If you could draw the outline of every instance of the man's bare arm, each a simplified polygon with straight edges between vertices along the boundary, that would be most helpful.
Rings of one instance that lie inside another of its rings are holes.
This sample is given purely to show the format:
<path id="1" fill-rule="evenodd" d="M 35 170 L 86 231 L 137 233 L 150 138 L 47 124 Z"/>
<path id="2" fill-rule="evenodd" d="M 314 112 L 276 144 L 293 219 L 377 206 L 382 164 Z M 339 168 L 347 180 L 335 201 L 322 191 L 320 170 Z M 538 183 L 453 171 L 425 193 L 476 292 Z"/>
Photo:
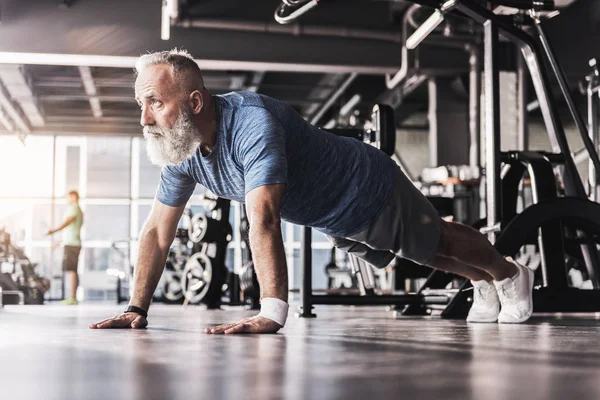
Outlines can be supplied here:
<path id="1" fill-rule="evenodd" d="M 129 304 L 147 310 L 149 307 L 154 293 L 164 269 L 165 264 L 169 249 L 174 239 L 179 220 L 186 206 L 176 207 L 167 206 L 155 200 L 150 216 L 143 228 L 139 240 L 140 244 L 138 254 L 138 258 L 134 272 L 134 291 Z"/>
<path id="2" fill-rule="evenodd" d="M 281 198 L 285 189 L 285 185 L 270 185 L 260 187 L 247 194 L 247 206 L 250 229 L 249 235 L 255 268 L 261 289 L 261 298 L 277 298 L 287 302 L 288 296 L 288 280 L 285 253 L 281 231 L 280 206 Z"/>
<path id="3" fill-rule="evenodd" d="M 129 304 L 147 311 L 149 309 L 153 294 L 163 272 L 168 251 L 175 235 L 178 222 L 186 206 L 176 207 L 167 206 L 155 200 L 149 218 L 145 224 L 140 235 L 140 243 L 137 262 L 134 272 L 134 291 Z M 144 328 L 147 324 L 145 318 L 133 313 L 127 313 L 90 325 L 90 328 Z"/>
<path id="4" fill-rule="evenodd" d="M 62 225 L 61 225 L 57 228 L 53 230 L 50 230 L 46 233 L 50 235 L 52 234 L 60 231 L 68 226 L 77 219 L 76 218 L 75 216 L 70 216 L 66 218 Z"/>
<path id="5" fill-rule="evenodd" d="M 288 280 L 285 254 L 281 232 L 280 203 L 286 186 L 279 184 L 259 187 L 249 192 L 246 197 L 246 202 L 250 226 L 250 241 L 254 263 L 261 290 L 261 299 L 273 298 L 286 302 L 288 297 Z M 206 329 L 207 333 L 215 334 L 224 333 L 274 333 L 281 329 L 282 325 L 263 315 L 264 303 L 263 308 L 258 316 L 244 319 L 236 323 L 222 325 Z M 288 313 L 286 304 L 285 307 L 284 314 Z"/>

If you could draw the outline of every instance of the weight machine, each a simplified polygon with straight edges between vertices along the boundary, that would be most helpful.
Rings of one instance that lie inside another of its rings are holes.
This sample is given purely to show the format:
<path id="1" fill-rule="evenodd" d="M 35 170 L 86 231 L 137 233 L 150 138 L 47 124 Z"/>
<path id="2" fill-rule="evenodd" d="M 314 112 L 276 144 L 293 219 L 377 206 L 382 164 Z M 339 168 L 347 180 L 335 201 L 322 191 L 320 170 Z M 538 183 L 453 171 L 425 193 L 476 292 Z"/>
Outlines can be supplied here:
<path id="1" fill-rule="evenodd" d="M 553 0 L 497 0 L 490 3 L 515 8 L 516 15 L 508 16 L 498 15 L 475 0 L 451 0 L 443 2 L 431 0 L 413 0 L 418 4 L 435 8 L 434 14 L 405 42 L 409 49 L 414 49 L 443 22 L 450 12 L 483 25 L 484 63 L 486 162 L 485 180 L 486 186 L 486 219 L 483 231 L 502 254 L 513 256 L 526 244 L 538 244 L 541 255 L 540 277 L 534 291 L 534 312 L 559 312 L 600 311 L 600 258 L 598 254 L 597 238 L 600 233 L 600 204 L 588 200 L 586 191 L 576 168 L 551 89 L 549 66 L 578 129 L 595 172 L 600 171 L 600 162 L 596 148 L 575 105 L 562 70 L 556 59 L 541 24 L 541 12 L 554 10 Z M 552 153 L 540 152 L 500 152 L 498 43 L 500 34 L 516 45 L 523 57 L 531 77 L 552 147 Z M 379 304 L 405 306 L 404 314 L 427 314 L 433 304 L 447 304 L 442 313 L 443 317 L 465 317 L 472 301 L 469 282 L 465 282 L 456 294 L 444 290 L 453 275 L 437 271 L 432 272 L 427 281 L 415 295 L 338 297 L 313 295 L 311 285 L 311 229 L 305 229 L 302 239 L 302 257 L 303 273 L 299 317 L 313 317 L 312 304 Z M 581 260 L 595 290 L 580 290 L 568 286 L 566 261 L 574 255 Z M 533 182 L 534 203 L 517 215 L 515 188 L 527 169 Z M 557 187 L 555 174 L 560 176 L 563 187 Z M 508 168 L 506 174 L 501 177 L 502 165 Z M 530 33 L 522 26 L 532 27 Z M 288 7 L 301 6 L 296 2 Z"/>

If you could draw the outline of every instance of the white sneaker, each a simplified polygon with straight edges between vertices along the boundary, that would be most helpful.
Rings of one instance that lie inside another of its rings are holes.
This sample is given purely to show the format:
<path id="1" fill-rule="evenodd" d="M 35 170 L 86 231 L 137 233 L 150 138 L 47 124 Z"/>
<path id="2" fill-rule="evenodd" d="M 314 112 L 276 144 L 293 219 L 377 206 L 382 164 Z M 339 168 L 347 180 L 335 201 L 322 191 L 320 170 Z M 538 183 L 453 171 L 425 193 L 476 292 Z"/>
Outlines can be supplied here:
<path id="1" fill-rule="evenodd" d="M 508 257 L 506 259 L 517 267 L 518 271 L 517 275 L 512 278 L 508 278 L 501 281 L 494 281 L 501 305 L 501 311 L 498 318 L 498 323 L 520 323 L 526 321 L 531 317 L 533 310 L 532 294 L 534 279 L 534 272 L 530 269 L 516 262 L 512 258 Z"/>
<path id="2" fill-rule="evenodd" d="M 482 280 L 480 281 L 471 281 L 474 292 L 473 303 L 466 320 L 472 323 L 492 323 L 497 321 L 500 309 L 500 304 L 496 288 L 493 283 Z"/>

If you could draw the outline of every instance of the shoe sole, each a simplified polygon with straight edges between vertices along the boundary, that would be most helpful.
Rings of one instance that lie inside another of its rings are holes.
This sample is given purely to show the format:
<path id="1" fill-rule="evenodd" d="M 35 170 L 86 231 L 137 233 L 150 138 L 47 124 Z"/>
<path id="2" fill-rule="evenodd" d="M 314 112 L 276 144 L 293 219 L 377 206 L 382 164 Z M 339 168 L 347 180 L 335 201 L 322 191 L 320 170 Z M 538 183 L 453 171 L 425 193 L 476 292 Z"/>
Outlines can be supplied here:
<path id="1" fill-rule="evenodd" d="M 520 268 L 526 270 L 529 278 L 530 288 L 529 304 L 531 312 L 524 317 L 518 320 L 502 320 L 500 315 L 498 319 L 498 323 L 505 324 L 516 324 L 524 322 L 528 320 L 532 316 L 533 312 L 533 305 L 532 296 L 534 277 L 534 272 L 530 269 L 524 266 L 519 265 Z"/>
<path id="2" fill-rule="evenodd" d="M 471 320 L 467 318 L 466 322 L 469 323 L 494 323 L 498 321 L 498 317 L 497 317 L 493 319 L 487 319 Z"/>

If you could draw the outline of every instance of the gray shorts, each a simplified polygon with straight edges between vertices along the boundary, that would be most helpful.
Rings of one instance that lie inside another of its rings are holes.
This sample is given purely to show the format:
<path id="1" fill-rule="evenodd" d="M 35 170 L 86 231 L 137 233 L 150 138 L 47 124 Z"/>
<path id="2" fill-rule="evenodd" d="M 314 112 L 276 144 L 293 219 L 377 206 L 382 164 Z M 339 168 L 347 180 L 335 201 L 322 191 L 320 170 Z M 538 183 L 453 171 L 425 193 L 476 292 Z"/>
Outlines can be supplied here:
<path id="1" fill-rule="evenodd" d="M 382 211 L 367 229 L 355 235 L 343 238 L 327 236 L 334 246 L 352 254 L 378 268 L 384 268 L 397 256 L 425 265 L 430 264 L 435 258 L 439 244 L 441 220 L 437 211 L 426 198 L 412 183 L 398 166 L 395 188 L 388 199 Z"/>

